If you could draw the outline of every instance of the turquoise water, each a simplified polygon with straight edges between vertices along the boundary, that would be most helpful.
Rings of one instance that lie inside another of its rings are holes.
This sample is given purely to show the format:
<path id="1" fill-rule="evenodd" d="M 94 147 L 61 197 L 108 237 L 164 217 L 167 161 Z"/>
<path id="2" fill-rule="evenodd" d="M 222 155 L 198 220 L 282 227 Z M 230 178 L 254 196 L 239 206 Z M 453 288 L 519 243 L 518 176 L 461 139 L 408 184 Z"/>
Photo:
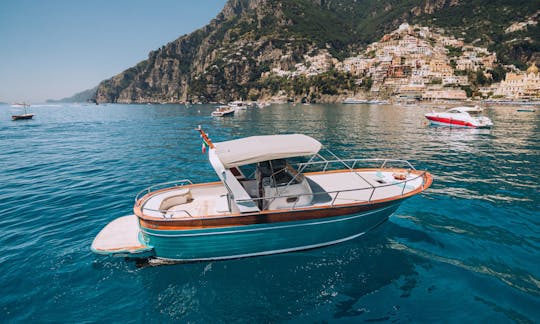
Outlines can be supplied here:
<path id="1" fill-rule="evenodd" d="M 1 275 L 0 318 L 2 322 L 141 322 L 395 322 L 540 322 L 540 156 L 540 113 L 518 113 L 516 107 L 495 107 L 487 110 L 496 127 L 490 130 L 453 129 L 427 126 L 422 116 L 430 108 L 389 106 L 352 105 L 272 106 L 248 111 L 223 119 L 209 117 L 212 106 L 143 105 L 33 106 L 34 120 L 11 122 L 10 115 L 16 109 L 0 105 L 0 206 L 3 211 L 0 220 L 0 271 Z M 432 189 L 403 203 L 390 220 L 362 238 L 326 248 L 279 255 L 238 260 L 141 268 L 133 262 L 93 255 L 89 246 L 100 229 L 113 219 L 130 213 L 136 193 L 151 184 L 185 178 L 198 182 L 217 180 L 200 149 L 201 141 L 194 129 L 201 123 L 215 142 L 249 135 L 298 132 L 311 135 L 343 157 L 384 157 L 409 159 L 417 168 L 431 170 L 435 179 Z"/>

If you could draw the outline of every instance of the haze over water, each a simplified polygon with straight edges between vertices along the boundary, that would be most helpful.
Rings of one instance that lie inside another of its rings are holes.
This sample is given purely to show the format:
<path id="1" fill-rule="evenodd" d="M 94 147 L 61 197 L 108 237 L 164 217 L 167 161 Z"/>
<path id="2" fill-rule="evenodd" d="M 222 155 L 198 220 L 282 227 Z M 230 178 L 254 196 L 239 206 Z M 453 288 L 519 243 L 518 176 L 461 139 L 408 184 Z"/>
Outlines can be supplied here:
<path id="1" fill-rule="evenodd" d="M 9 120 L 14 108 L 0 105 L 0 180 L 0 205 L 2 209 L 0 245 L 0 269 L 3 293 L 0 297 L 0 318 L 8 322 L 106 322 L 234 322 L 330 321 L 335 322 L 383 321 L 416 322 L 538 322 L 540 318 L 540 197 L 538 186 L 540 179 L 540 113 L 518 113 L 516 107 L 490 107 L 486 112 L 496 125 L 490 130 L 453 129 L 427 126 L 422 115 L 432 108 L 383 105 L 278 105 L 241 112 L 230 118 L 210 118 L 213 106 L 149 105 L 105 105 L 32 106 L 35 120 L 16 122 Z M 216 142 L 247 136 L 281 133 L 301 133 L 312 136 L 343 158 L 406 158 L 418 169 L 428 169 L 434 176 L 433 186 L 423 194 L 407 200 L 388 221 L 364 237 L 330 247 L 300 252 L 238 260 L 138 268 L 135 263 L 91 254 L 90 245 L 96 234 L 112 219 L 132 213 L 133 200 L 137 192 L 152 184 L 184 178 L 197 182 L 218 180 L 202 152 L 196 125 L 202 125 Z"/>

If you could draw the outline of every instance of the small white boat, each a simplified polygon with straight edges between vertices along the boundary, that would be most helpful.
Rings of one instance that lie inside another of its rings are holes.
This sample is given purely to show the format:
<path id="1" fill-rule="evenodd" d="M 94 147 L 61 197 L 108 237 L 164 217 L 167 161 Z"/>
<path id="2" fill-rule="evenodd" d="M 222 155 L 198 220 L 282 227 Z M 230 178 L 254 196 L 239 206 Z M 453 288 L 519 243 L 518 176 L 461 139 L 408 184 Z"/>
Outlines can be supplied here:
<path id="1" fill-rule="evenodd" d="M 387 104 L 390 102 L 387 100 L 382 100 L 372 99 L 374 100 L 369 100 L 368 103 L 371 104 Z"/>
<path id="2" fill-rule="evenodd" d="M 350 98 L 346 98 L 346 99 L 342 101 L 342 104 L 363 104 L 368 103 L 368 101 L 363 99 Z"/>
<path id="3" fill-rule="evenodd" d="M 247 104 L 242 101 L 233 101 L 228 104 L 228 106 L 232 107 L 235 111 L 246 110 L 247 110 Z"/>
<path id="4" fill-rule="evenodd" d="M 235 110 L 233 107 L 226 105 L 222 105 L 224 106 L 218 106 L 215 111 L 214 111 L 210 114 L 215 117 L 220 117 L 229 116 L 234 114 Z"/>
<path id="5" fill-rule="evenodd" d="M 456 127 L 485 128 L 491 128 L 493 125 L 492 121 L 487 117 L 481 115 L 483 109 L 478 106 L 470 107 L 462 106 L 460 107 L 455 107 L 443 112 L 433 112 L 425 114 L 425 116 L 432 124 Z"/>

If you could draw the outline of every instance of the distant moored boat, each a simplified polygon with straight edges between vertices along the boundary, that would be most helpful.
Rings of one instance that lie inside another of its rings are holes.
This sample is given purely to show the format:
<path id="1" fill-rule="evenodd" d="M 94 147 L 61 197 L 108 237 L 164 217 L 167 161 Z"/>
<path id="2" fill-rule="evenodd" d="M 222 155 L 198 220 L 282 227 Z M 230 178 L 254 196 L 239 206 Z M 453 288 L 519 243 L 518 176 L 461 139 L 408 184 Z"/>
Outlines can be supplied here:
<path id="1" fill-rule="evenodd" d="M 349 98 L 347 98 L 341 102 L 344 104 L 363 104 L 368 103 L 368 101 L 363 99 Z"/>
<path id="2" fill-rule="evenodd" d="M 26 108 L 30 106 L 29 104 L 25 103 L 16 103 L 11 106 L 13 107 L 20 107 L 24 108 L 24 114 L 16 115 L 12 115 L 12 120 L 25 120 L 32 119 L 34 115 L 29 113 L 27 113 Z"/>
<path id="3" fill-rule="evenodd" d="M 233 108 L 236 111 L 247 110 L 247 104 L 242 101 L 233 101 L 228 104 L 228 106 Z"/>
<path id="4" fill-rule="evenodd" d="M 425 114 L 425 116 L 432 124 L 456 127 L 485 128 L 491 128 L 493 125 L 492 121 L 487 117 L 479 115 L 483 109 L 477 106 L 473 107 L 458 107 L 452 108 L 444 112 L 433 112 Z"/>
<path id="5" fill-rule="evenodd" d="M 222 106 L 218 106 L 215 111 L 214 111 L 210 114 L 215 117 L 222 117 L 232 115 L 234 114 L 235 110 L 233 107 L 226 105 Z"/>

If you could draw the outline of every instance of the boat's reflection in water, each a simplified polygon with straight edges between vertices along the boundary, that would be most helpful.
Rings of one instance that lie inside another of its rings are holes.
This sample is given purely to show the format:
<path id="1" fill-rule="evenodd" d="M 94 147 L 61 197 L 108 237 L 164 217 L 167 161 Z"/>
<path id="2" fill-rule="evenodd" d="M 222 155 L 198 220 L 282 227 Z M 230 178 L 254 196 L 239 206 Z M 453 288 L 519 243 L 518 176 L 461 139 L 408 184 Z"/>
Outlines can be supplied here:
<path id="1" fill-rule="evenodd" d="M 247 320 L 271 322 L 295 319 L 318 319 L 315 309 L 326 308 L 323 313 L 332 313 L 334 318 L 357 316 L 365 312 L 360 305 L 362 298 L 387 286 L 403 281 L 408 283 L 399 288 L 402 296 L 408 296 L 415 285 L 417 274 L 413 267 L 426 261 L 393 247 L 391 237 L 407 235 L 411 241 L 432 241 L 423 232 L 407 229 L 388 221 L 360 238 L 325 248 L 260 257 L 224 261 L 166 265 L 146 260 L 140 260 L 132 264 L 145 269 L 135 270 L 148 296 L 148 312 L 157 314 L 155 319 L 191 321 L 210 321 L 218 317 L 224 321 Z M 366 314 L 366 319 L 382 314 Z M 334 303 L 338 295 L 342 302 Z"/>

